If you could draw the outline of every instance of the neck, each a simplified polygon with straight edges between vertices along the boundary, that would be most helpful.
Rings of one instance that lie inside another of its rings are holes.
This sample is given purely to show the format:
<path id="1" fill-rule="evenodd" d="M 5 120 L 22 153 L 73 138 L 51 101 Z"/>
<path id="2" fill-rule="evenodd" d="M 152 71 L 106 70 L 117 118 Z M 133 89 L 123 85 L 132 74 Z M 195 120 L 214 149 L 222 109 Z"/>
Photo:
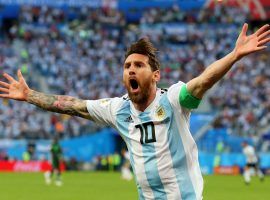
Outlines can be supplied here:
<path id="1" fill-rule="evenodd" d="M 148 101 L 146 101 L 142 103 L 135 103 L 133 102 L 134 107 L 138 110 L 142 112 L 153 102 L 156 96 L 156 92 L 157 88 L 156 85 L 154 88 L 150 90 L 150 94 L 147 100 Z"/>

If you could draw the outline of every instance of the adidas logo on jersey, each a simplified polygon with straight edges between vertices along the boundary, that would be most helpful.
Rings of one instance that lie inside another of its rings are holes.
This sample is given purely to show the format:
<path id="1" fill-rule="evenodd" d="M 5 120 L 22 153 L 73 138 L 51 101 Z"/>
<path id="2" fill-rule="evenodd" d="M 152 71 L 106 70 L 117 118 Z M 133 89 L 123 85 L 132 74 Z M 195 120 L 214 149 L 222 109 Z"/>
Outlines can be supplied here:
<path id="1" fill-rule="evenodd" d="M 134 122 L 131 116 L 127 117 L 124 121 L 124 122 L 128 122 L 131 123 L 129 122 L 133 123 L 134 123 Z"/>

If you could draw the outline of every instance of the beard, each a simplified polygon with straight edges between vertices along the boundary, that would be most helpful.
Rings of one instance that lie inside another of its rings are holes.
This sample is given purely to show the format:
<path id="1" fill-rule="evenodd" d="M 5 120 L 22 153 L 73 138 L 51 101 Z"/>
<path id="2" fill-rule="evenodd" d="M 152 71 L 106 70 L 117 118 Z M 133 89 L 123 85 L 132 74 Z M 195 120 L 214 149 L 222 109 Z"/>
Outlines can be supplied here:
<path id="1" fill-rule="evenodd" d="M 148 99 L 150 94 L 149 93 L 151 86 L 151 81 L 146 81 L 148 82 L 145 82 L 141 84 L 139 84 L 140 90 L 140 92 L 136 94 L 132 93 L 130 87 L 128 87 L 126 86 L 130 100 L 134 103 L 138 104 L 142 104 L 146 103 Z"/>
<path id="2" fill-rule="evenodd" d="M 137 94 L 131 93 L 128 89 L 128 93 L 130 100 L 134 103 L 138 104 L 142 104 L 146 102 L 147 102 L 148 96 L 149 98 L 148 90 L 144 89 L 142 90 L 141 91 L 141 92 Z"/>

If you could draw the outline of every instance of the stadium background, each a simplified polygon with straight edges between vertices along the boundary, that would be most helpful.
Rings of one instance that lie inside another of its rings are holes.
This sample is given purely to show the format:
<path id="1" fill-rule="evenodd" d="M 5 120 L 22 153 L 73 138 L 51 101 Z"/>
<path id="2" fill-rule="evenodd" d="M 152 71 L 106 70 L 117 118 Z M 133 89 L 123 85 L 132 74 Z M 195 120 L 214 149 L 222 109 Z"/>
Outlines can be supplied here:
<path id="1" fill-rule="evenodd" d="M 180 80 L 186 82 L 201 73 L 209 64 L 232 50 L 240 28 L 244 22 L 248 22 L 252 31 L 264 23 L 269 23 L 270 15 L 270 2 L 266 0 L 225 0 L 221 1 L 189 0 L 76 0 L 0 0 L 0 74 L 7 72 L 13 76 L 20 67 L 31 88 L 48 93 L 70 95 L 85 99 L 94 99 L 124 95 L 125 91 L 121 83 L 121 70 L 126 48 L 130 43 L 147 35 L 159 50 L 159 57 L 162 62 L 160 87 L 166 87 Z M 200 164 L 204 174 L 240 174 L 245 164 L 245 159 L 241 151 L 241 142 L 246 141 L 255 146 L 260 156 L 260 165 L 265 174 L 270 173 L 270 63 L 268 50 L 243 59 L 207 94 L 198 110 L 194 111 L 191 117 L 191 131 L 198 145 Z M 115 152 L 119 153 L 124 146 L 123 142 L 114 129 L 94 124 L 83 119 L 45 112 L 28 104 L 0 99 L 0 171 L 41 171 L 45 169 L 41 161 L 48 160 L 51 140 L 55 135 L 60 136 L 64 154 L 66 169 L 92 171 L 99 165 L 99 160 L 103 157 L 110 159 Z M 31 162 L 23 162 L 23 154 L 29 150 L 31 157 Z"/>

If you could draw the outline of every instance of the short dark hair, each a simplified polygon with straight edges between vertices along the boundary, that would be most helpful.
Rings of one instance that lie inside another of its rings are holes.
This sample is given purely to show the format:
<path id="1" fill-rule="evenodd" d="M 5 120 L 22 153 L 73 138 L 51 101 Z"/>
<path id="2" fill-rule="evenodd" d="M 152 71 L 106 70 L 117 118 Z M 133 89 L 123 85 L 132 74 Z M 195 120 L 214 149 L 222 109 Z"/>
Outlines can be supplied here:
<path id="1" fill-rule="evenodd" d="M 147 56 L 149 59 L 149 64 L 151 67 L 152 71 L 155 71 L 160 69 L 160 64 L 158 59 L 156 55 L 157 51 L 157 50 L 149 40 L 148 38 L 141 38 L 136 42 L 132 44 L 131 45 L 127 50 L 125 55 L 125 59 L 130 55 L 134 53 L 141 54 Z"/>

